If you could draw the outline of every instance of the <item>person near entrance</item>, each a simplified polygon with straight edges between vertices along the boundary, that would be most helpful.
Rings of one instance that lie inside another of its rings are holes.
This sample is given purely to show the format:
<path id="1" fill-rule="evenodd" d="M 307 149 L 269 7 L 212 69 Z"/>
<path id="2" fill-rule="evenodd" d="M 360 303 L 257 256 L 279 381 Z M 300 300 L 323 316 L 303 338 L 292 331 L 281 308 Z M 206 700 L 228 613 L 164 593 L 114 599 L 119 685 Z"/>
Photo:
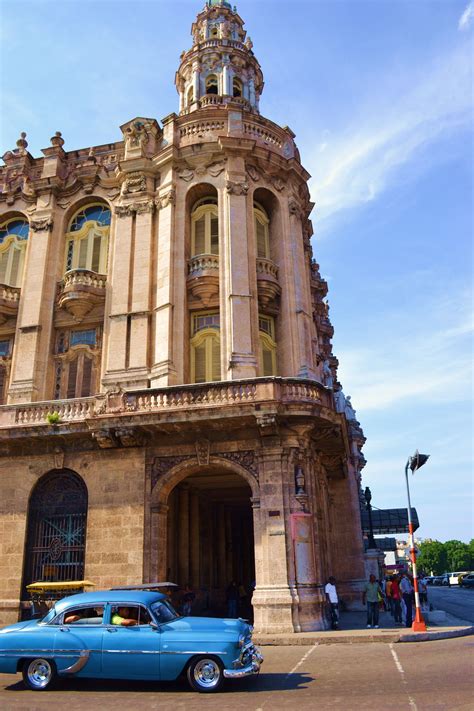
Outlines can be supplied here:
<path id="1" fill-rule="evenodd" d="M 332 629 L 338 629 L 339 622 L 338 597 L 336 587 L 336 581 L 334 577 L 330 576 L 328 582 L 325 587 L 326 600 L 327 600 L 329 607 L 331 619 L 331 625 Z"/>
<path id="2" fill-rule="evenodd" d="M 381 595 L 380 586 L 376 579 L 375 575 L 371 574 L 368 583 L 366 583 L 363 595 L 363 604 L 367 604 L 367 628 L 379 628 L 379 591 Z"/>
<path id="3" fill-rule="evenodd" d="M 196 596 L 190 585 L 186 583 L 185 589 L 182 600 L 182 615 L 187 616 L 191 615 L 193 603 L 194 603 Z"/>

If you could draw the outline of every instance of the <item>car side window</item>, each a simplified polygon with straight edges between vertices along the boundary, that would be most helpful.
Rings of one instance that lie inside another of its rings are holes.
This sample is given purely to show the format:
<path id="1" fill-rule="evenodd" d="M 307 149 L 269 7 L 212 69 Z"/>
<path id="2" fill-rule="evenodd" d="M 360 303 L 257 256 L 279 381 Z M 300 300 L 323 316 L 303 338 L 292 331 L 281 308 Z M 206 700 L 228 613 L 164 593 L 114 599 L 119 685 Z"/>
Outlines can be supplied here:
<path id="1" fill-rule="evenodd" d="M 146 625 L 150 624 L 151 618 L 146 608 L 141 605 L 121 604 L 112 606 L 111 614 L 111 625 L 118 625 L 127 627 L 132 626 Z"/>
<path id="2" fill-rule="evenodd" d="M 104 605 L 98 605 L 93 607 L 85 607 L 71 608 L 64 613 L 63 620 L 64 624 L 71 625 L 85 625 L 102 624 L 104 613 Z"/>

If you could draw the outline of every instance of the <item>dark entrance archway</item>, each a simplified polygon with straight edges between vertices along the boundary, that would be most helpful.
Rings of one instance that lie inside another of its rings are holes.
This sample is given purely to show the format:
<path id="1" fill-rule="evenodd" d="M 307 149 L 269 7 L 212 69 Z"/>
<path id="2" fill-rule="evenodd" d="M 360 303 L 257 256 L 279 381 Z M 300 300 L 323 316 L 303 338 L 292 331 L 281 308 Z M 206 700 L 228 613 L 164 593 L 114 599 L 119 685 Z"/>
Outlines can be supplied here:
<path id="1" fill-rule="evenodd" d="M 241 597 L 238 614 L 251 618 L 250 598 L 255 582 L 254 533 L 251 499 L 252 491 L 245 479 L 235 473 L 211 469 L 193 473 L 176 485 L 168 497 L 167 566 L 168 579 L 178 582 L 182 587 L 189 582 L 197 596 L 193 611 L 197 613 L 226 615 L 226 589 L 232 579 L 241 584 Z"/>
<path id="2" fill-rule="evenodd" d="M 34 487 L 29 503 L 22 590 L 22 599 L 27 598 L 26 585 L 38 581 L 61 581 L 82 580 L 84 576 L 84 567 L 88 500 L 87 487 L 79 475 L 68 469 L 52 470 L 43 476 Z"/>

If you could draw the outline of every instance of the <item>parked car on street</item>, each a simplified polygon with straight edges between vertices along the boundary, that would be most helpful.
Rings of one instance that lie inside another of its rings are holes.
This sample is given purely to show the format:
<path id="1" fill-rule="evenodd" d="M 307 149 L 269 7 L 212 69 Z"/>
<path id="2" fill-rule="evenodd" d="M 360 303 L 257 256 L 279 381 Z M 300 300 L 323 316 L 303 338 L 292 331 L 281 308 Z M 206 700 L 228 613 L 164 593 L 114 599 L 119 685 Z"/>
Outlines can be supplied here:
<path id="1" fill-rule="evenodd" d="M 443 584 L 443 580 L 444 576 L 440 575 L 441 576 L 433 576 L 432 582 L 431 584 L 435 586 L 439 586 Z"/>
<path id="2" fill-rule="evenodd" d="M 45 617 L 13 624 L 0 630 L 0 673 L 22 673 L 25 685 L 34 691 L 43 691 L 52 687 L 58 677 L 74 677 L 153 680 L 174 680 L 184 673 L 191 687 L 198 692 L 216 692 L 227 678 L 241 678 L 258 673 L 263 659 L 258 648 L 252 643 L 252 628 L 245 620 L 179 616 L 164 593 L 132 589 L 116 589 L 77 594 L 56 601 Z"/>
<path id="3" fill-rule="evenodd" d="M 448 574 L 449 576 L 449 584 L 452 585 L 458 585 L 459 583 L 459 578 L 464 576 L 468 574 L 470 572 L 468 571 L 458 571 L 456 572 L 452 572 Z"/>
<path id="4" fill-rule="evenodd" d="M 474 573 L 468 573 L 462 577 L 460 585 L 465 588 L 471 587 L 474 588 Z"/>

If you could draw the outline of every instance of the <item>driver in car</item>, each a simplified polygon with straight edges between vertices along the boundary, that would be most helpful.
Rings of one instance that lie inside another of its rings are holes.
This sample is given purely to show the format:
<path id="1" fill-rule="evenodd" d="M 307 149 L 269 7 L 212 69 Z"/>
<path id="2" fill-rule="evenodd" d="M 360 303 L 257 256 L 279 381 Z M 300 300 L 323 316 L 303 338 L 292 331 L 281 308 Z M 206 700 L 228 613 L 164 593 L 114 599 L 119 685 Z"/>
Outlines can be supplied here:
<path id="1" fill-rule="evenodd" d="M 130 608 L 126 607 L 118 607 L 116 612 L 112 613 L 111 623 L 114 625 L 129 626 L 133 626 L 138 624 L 137 620 L 130 616 L 131 614 Z"/>

